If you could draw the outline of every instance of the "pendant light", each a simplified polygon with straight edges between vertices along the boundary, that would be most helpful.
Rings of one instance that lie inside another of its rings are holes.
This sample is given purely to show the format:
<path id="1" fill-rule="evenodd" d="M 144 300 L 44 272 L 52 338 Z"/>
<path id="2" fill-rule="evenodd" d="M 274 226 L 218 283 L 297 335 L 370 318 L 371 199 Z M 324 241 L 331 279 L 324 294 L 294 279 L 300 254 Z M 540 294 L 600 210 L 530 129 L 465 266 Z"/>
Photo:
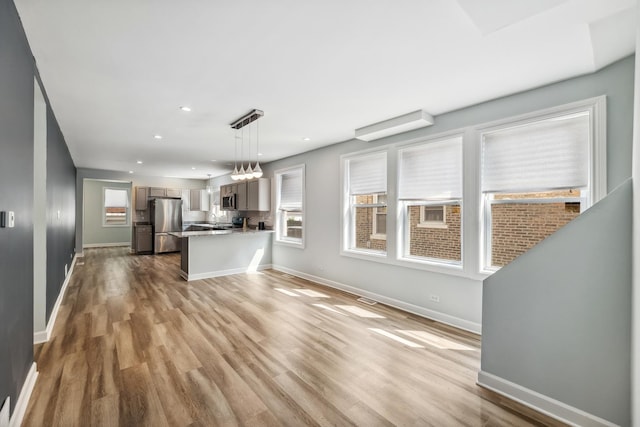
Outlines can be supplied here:
<path id="1" fill-rule="evenodd" d="M 236 128 L 234 136 L 234 169 L 232 173 L 231 174 L 231 179 L 235 181 L 239 179 L 239 172 L 237 168 L 237 148 L 238 132 Z"/>
<path id="2" fill-rule="evenodd" d="M 256 159 L 255 168 L 252 168 L 251 163 L 251 127 L 248 128 L 249 136 L 249 148 L 247 169 L 244 168 L 244 163 L 243 159 L 244 155 L 244 128 L 264 115 L 264 112 L 260 110 L 255 109 L 231 123 L 231 127 L 236 130 L 236 140 L 235 144 L 236 154 L 237 156 L 237 131 L 241 129 L 240 170 L 237 169 L 237 162 L 234 162 L 234 170 L 231 174 L 231 178 L 234 180 L 241 180 L 261 177 L 263 173 L 257 157 L 259 153 L 259 127 L 257 127 L 256 136 Z"/>
<path id="3" fill-rule="evenodd" d="M 253 176 L 254 178 L 258 178 L 262 177 L 263 173 L 259 163 L 259 122 L 256 122 L 256 130 L 257 128 L 256 135 L 256 164 L 253 170 Z"/>
<path id="4" fill-rule="evenodd" d="M 242 136 L 241 141 L 241 150 L 240 159 L 241 167 L 238 174 L 238 179 L 243 181 L 246 177 L 245 171 L 243 163 L 243 157 L 244 137 L 244 129 L 242 129 L 241 136 Z"/>
<path id="5" fill-rule="evenodd" d="M 248 156 L 248 166 L 245 172 L 245 179 L 249 179 L 253 178 L 253 171 L 251 165 L 251 126 L 249 126 L 248 131 L 248 145 L 249 149 Z"/>

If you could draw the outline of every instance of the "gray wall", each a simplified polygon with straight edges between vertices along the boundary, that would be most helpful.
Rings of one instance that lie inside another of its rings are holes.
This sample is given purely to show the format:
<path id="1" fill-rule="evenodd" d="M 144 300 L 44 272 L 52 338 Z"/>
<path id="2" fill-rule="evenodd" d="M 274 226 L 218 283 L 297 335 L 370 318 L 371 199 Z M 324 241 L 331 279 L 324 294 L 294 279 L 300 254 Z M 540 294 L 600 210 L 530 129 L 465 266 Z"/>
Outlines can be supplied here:
<path id="1" fill-rule="evenodd" d="M 16 10 L 11 0 L 0 0 L 0 99 L 0 211 L 15 211 L 16 227 L 0 229 L 0 344 L 0 401 L 11 395 L 12 412 L 33 360 L 34 316 L 34 140 L 34 86 L 35 64 Z M 46 294 L 46 306 L 50 311 L 61 285 L 58 257 L 68 257 L 73 251 L 75 216 L 75 168 L 51 110 L 47 106 L 46 167 L 46 202 L 38 200 L 48 210 L 46 222 L 46 256 L 52 263 L 46 262 L 46 293 L 44 287 L 38 291 Z M 62 221 L 50 221 L 51 209 L 61 210 Z M 42 186 L 44 180 L 39 180 L 37 185 Z M 48 102 L 44 89 L 44 99 Z"/>
<path id="2" fill-rule="evenodd" d="M 75 183 L 76 169 L 67 146 L 52 109 L 47 106 L 47 128 L 46 181 L 47 194 L 46 198 L 47 238 L 47 251 L 46 260 L 47 268 L 46 317 L 48 321 L 65 279 L 65 265 L 70 268 L 75 249 L 75 233 L 76 219 L 75 212 L 76 194 Z"/>
<path id="3" fill-rule="evenodd" d="M 103 224 L 103 196 L 104 188 L 114 188 L 127 189 L 131 197 L 132 186 L 130 182 L 117 182 L 98 180 L 85 179 L 83 194 L 84 199 L 83 220 L 83 247 L 87 245 L 105 244 L 105 245 L 122 243 L 129 244 L 131 239 L 131 217 L 129 220 L 129 224 L 125 226 L 111 226 L 105 227 Z"/>
<path id="4" fill-rule="evenodd" d="M 273 263 L 327 281 L 343 284 L 398 302 L 414 311 L 429 315 L 435 313 L 439 319 L 450 320 L 456 324 L 479 330 L 482 316 L 482 278 L 447 275 L 353 258 L 340 255 L 340 155 L 366 149 L 463 128 L 601 95 L 607 95 L 607 164 L 608 190 L 614 188 L 631 176 L 631 163 L 634 57 L 628 57 L 596 73 L 564 81 L 438 116 L 434 126 L 390 137 L 371 143 L 352 140 L 264 165 L 265 176 L 273 177 L 273 170 L 299 164 L 306 164 L 306 246 L 305 250 L 274 244 Z M 389 162 L 389 176 L 395 175 L 395 162 Z M 440 303 L 429 301 L 432 294 L 439 295 Z"/>
<path id="5" fill-rule="evenodd" d="M 0 344 L 0 401 L 10 395 L 13 408 L 33 360 L 33 225 L 32 221 L 33 203 L 33 114 L 34 99 L 33 60 L 13 2 L 9 0 L 0 0 L 0 80 L 0 211 L 15 211 L 16 227 L 0 229 Z"/>
<path id="6" fill-rule="evenodd" d="M 632 187 L 630 179 L 571 223 L 484 281 L 483 304 L 483 326 L 481 370 L 622 426 L 630 425 L 631 265 Z"/>

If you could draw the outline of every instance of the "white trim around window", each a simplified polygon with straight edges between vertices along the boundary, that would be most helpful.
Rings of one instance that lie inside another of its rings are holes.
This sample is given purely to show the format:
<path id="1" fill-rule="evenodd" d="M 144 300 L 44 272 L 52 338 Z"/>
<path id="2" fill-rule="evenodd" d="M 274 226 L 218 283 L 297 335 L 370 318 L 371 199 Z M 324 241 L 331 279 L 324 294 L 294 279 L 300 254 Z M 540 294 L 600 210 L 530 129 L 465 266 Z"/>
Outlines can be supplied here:
<path id="1" fill-rule="evenodd" d="M 129 188 L 113 187 L 103 187 L 102 210 L 102 227 L 129 227 L 131 223 L 130 193 Z"/>
<path id="2" fill-rule="evenodd" d="M 481 280 L 495 272 L 485 269 L 485 213 L 486 205 L 481 187 L 482 164 L 482 135 L 493 130 L 512 127 L 586 110 L 590 112 L 590 146 L 588 155 L 589 167 L 589 192 L 580 196 L 589 198 L 588 207 L 605 197 L 607 191 L 606 170 L 606 97 L 600 96 L 477 125 L 404 141 L 346 154 L 340 156 L 341 192 L 341 218 L 340 255 L 383 263 Z M 398 199 L 399 152 L 406 148 L 455 137 L 462 136 L 462 167 L 463 173 L 461 211 L 462 233 L 462 264 L 453 265 L 429 259 L 417 259 L 403 257 L 406 239 L 403 234 L 405 230 L 402 216 L 402 212 L 407 202 Z M 386 153 L 387 159 L 388 198 L 387 231 L 386 235 L 388 244 L 386 253 L 349 249 L 350 239 L 351 208 L 348 178 L 348 160 L 376 153 Z"/>
<path id="3" fill-rule="evenodd" d="M 305 205 L 305 195 L 306 191 L 305 180 L 305 165 L 301 164 L 274 171 L 275 193 L 275 236 L 274 243 L 279 245 L 295 247 L 301 249 L 305 249 L 306 222 Z M 285 228 L 296 232 L 300 229 L 300 236 L 292 237 L 287 235 Z M 302 223 L 286 227 L 285 226 L 289 220 Z"/>

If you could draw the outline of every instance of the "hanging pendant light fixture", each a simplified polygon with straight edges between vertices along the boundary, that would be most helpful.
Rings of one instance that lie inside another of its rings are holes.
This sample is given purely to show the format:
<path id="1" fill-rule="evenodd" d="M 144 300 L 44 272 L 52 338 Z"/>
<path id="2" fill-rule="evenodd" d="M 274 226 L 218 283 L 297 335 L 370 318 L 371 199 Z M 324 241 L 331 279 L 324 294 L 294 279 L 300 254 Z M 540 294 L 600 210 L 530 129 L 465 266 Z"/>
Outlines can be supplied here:
<path id="1" fill-rule="evenodd" d="M 249 179 L 253 178 L 253 171 L 251 165 L 251 126 L 249 126 L 248 129 L 248 148 L 249 146 L 248 155 L 248 166 L 246 170 L 245 171 L 245 179 Z"/>
<path id="2" fill-rule="evenodd" d="M 262 177 L 263 173 L 259 163 L 259 122 L 256 122 L 256 129 L 257 127 L 256 136 L 256 164 L 253 170 L 253 176 L 254 178 L 258 178 Z"/>
<path id="3" fill-rule="evenodd" d="M 244 139 L 244 129 L 242 129 L 241 136 L 242 136 L 241 141 L 241 148 L 240 161 L 241 167 L 239 171 L 238 178 L 240 180 L 244 180 L 246 177 L 245 171 L 243 163 Z"/>
<path id="4" fill-rule="evenodd" d="M 234 136 L 234 169 L 232 173 L 231 174 L 231 179 L 235 181 L 239 179 L 239 172 L 237 168 L 237 148 L 238 132 L 236 128 Z"/>
<path id="5" fill-rule="evenodd" d="M 255 109 L 230 124 L 231 127 L 236 130 L 236 136 L 238 130 L 241 129 L 241 138 L 240 171 L 237 170 L 237 164 L 235 164 L 231 177 L 234 180 L 241 180 L 261 177 L 263 173 L 257 158 L 259 149 L 259 128 L 257 123 L 256 125 L 257 129 L 256 140 L 257 141 L 256 160 L 255 168 L 251 168 L 251 127 L 248 128 L 249 134 L 249 151 L 247 168 L 245 171 L 243 158 L 244 154 L 244 127 L 249 125 L 264 115 L 264 112 L 260 110 Z M 236 148 L 237 146 L 237 135 L 236 137 Z"/>

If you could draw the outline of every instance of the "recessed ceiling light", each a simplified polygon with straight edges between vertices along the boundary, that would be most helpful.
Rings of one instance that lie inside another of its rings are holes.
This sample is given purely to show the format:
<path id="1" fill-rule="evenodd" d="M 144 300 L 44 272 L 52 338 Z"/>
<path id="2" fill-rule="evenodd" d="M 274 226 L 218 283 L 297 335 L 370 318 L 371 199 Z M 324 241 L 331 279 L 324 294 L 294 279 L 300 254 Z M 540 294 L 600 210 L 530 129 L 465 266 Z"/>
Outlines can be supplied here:
<path id="1" fill-rule="evenodd" d="M 212 160 L 210 161 L 212 162 L 216 162 L 218 161 L 214 159 Z"/>
<path id="2" fill-rule="evenodd" d="M 134 172 L 133 171 L 129 171 L 129 174 L 133 174 Z"/>
<path id="3" fill-rule="evenodd" d="M 190 112 L 191 110 L 191 108 L 187 106 L 181 106 L 180 109 L 185 112 Z"/>
<path id="4" fill-rule="evenodd" d="M 196 167 L 193 167 L 190 169 L 195 170 L 196 170 Z"/>
<path id="5" fill-rule="evenodd" d="M 154 134 L 154 138 L 158 140 L 162 139 L 163 137 L 160 135 L 156 134 L 155 136 Z"/>
<path id="6" fill-rule="evenodd" d="M 258 156 L 262 156 L 264 154 L 262 153 L 258 153 Z"/>
<path id="7" fill-rule="evenodd" d="M 312 139 L 308 137 L 304 137 L 303 140 L 304 141 L 309 141 Z"/>
<path id="8" fill-rule="evenodd" d="M 138 160 L 137 163 L 138 164 L 143 164 L 143 161 Z"/>

